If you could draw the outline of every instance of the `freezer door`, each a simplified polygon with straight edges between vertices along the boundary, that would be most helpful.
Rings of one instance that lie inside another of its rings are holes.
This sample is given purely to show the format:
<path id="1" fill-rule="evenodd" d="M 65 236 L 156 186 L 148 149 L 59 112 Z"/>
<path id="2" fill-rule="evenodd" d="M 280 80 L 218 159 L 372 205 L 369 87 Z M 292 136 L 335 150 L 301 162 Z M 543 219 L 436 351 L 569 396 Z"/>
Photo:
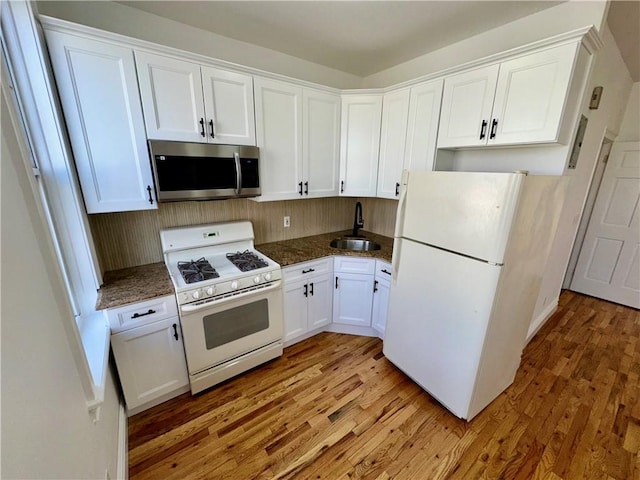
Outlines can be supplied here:
<path id="1" fill-rule="evenodd" d="M 525 175 L 508 173 L 444 172 L 412 172 L 405 175 L 406 181 L 399 205 L 395 236 L 406 238 L 502 265 L 509 234 Z"/>
<path id="2" fill-rule="evenodd" d="M 387 358 L 458 417 L 467 419 L 468 413 L 499 277 L 503 267 L 492 265 L 406 240 L 399 239 L 400 257 L 397 266 L 397 276 L 391 287 L 387 324 L 383 352 Z"/>

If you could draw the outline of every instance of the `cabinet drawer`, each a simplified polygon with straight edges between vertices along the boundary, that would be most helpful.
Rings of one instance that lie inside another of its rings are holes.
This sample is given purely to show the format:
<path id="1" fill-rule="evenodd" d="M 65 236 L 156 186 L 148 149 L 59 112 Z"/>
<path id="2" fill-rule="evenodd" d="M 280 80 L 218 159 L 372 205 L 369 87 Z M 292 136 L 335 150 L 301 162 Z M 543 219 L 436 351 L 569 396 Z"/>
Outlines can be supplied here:
<path id="1" fill-rule="evenodd" d="M 150 323 L 173 316 L 177 316 L 178 312 L 175 297 L 171 295 L 157 298 L 120 307 L 106 310 L 107 315 L 112 333 L 114 333 Z"/>
<path id="2" fill-rule="evenodd" d="M 367 258 L 347 257 L 335 257 L 334 262 L 334 273 L 350 273 L 369 274 L 373 275 L 375 271 L 375 260 Z"/>
<path id="3" fill-rule="evenodd" d="M 376 260 L 375 273 L 376 277 L 380 277 L 382 279 L 386 279 L 390 280 L 392 273 L 392 267 L 390 263 L 380 260 Z"/>
<path id="4" fill-rule="evenodd" d="M 330 273 L 332 269 L 332 258 L 323 258 L 323 259 L 306 262 L 293 265 L 283 268 L 283 275 L 285 283 L 293 282 L 322 274 Z"/>

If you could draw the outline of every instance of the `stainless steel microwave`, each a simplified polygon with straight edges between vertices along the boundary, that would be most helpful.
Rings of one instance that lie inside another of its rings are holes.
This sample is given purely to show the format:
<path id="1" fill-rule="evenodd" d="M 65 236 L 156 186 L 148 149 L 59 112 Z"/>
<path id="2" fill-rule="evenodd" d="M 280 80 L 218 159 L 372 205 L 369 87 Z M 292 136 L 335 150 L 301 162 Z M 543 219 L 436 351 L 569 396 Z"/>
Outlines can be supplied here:
<path id="1" fill-rule="evenodd" d="M 251 146 L 218 145 L 154 140 L 148 142 L 158 202 L 236 198 L 241 197 L 251 197 L 260 195 L 259 166 L 259 148 Z"/>

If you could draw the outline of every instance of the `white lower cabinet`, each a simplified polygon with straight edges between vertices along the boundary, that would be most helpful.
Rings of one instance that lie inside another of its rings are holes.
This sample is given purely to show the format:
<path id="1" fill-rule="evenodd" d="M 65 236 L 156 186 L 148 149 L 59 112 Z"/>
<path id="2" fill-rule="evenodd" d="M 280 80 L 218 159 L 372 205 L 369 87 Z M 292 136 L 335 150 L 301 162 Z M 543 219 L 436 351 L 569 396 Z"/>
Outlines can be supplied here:
<path id="1" fill-rule="evenodd" d="M 289 342 L 296 339 L 301 339 L 305 334 L 332 323 L 332 270 L 331 259 L 323 259 L 321 260 L 297 264 L 283 269 L 284 283 L 284 308 L 285 328 L 284 341 Z"/>
<path id="2" fill-rule="evenodd" d="M 130 318 L 141 319 L 147 318 L 148 322 L 129 329 L 122 330 L 111 335 L 111 344 L 129 416 L 135 414 L 189 390 L 189 381 L 182 338 L 182 334 L 173 296 L 167 296 L 159 301 L 170 305 L 159 312 L 148 307 L 147 302 L 108 310 L 107 315 L 113 326 L 113 319 L 119 318 L 124 310 Z M 175 315 L 160 319 L 156 318 L 164 313 Z M 131 307 L 140 306 L 137 310 Z"/>
<path id="3" fill-rule="evenodd" d="M 383 339 L 386 327 L 391 277 L 391 265 L 385 261 L 376 260 L 376 271 L 374 279 L 373 298 L 372 318 L 371 325 Z"/>
<path id="4" fill-rule="evenodd" d="M 375 260 L 363 258 L 345 257 L 335 257 L 334 267 L 333 323 L 363 327 L 371 327 L 371 321 L 373 294 Z"/>

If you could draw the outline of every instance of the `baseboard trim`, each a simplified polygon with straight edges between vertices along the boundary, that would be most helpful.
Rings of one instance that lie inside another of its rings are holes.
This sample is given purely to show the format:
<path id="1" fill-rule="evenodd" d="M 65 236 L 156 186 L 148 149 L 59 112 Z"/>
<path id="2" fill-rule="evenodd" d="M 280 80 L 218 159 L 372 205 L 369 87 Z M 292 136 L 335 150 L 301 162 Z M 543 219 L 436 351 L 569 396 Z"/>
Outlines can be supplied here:
<path id="1" fill-rule="evenodd" d="M 122 480 L 128 480 L 128 420 L 125 407 L 121 402 L 119 410 L 119 423 L 118 442 L 117 465 L 117 479 Z"/>
<path id="2" fill-rule="evenodd" d="M 558 307 L 559 297 L 552 302 L 531 322 L 526 341 L 527 345 L 528 344 L 551 316 L 555 313 Z"/>

